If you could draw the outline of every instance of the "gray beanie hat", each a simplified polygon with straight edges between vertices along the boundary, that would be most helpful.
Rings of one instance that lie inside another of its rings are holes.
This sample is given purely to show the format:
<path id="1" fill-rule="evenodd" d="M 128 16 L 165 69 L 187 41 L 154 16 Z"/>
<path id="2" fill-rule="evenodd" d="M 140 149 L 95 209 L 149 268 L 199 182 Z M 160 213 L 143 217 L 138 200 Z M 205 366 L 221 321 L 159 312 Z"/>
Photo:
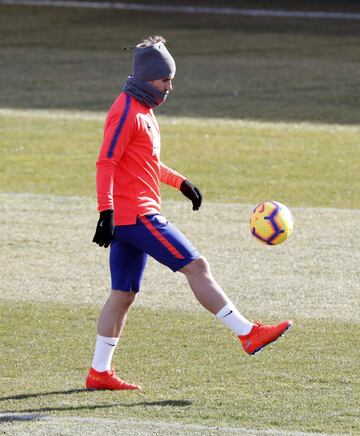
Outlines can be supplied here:
<path id="1" fill-rule="evenodd" d="M 172 78 L 175 76 L 176 68 L 175 61 L 167 49 L 163 42 L 161 42 L 145 47 L 136 47 L 133 53 L 132 72 L 132 76 L 134 79 L 146 82 L 163 78 Z"/>

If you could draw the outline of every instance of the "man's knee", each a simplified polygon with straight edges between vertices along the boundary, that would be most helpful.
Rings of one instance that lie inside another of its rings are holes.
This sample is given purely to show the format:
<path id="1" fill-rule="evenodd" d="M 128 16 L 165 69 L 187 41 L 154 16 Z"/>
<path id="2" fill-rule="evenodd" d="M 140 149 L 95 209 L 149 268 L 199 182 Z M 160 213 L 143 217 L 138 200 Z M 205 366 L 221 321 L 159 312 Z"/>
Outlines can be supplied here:
<path id="1" fill-rule="evenodd" d="M 200 257 L 194 260 L 180 270 L 180 272 L 184 273 L 186 275 L 190 274 L 190 275 L 194 274 L 198 275 L 207 274 L 210 272 L 210 267 L 208 262 L 205 257 L 201 256 Z"/>
<path id="2" fill-rule="evenodd" d="M 137 294 L 137 293 L 131 291 L 113 290 L 111 291 L 111 295 L 110 297 L 113 303 L 125 309 L 129 309 L 131 305 L 135 302 Z"/>

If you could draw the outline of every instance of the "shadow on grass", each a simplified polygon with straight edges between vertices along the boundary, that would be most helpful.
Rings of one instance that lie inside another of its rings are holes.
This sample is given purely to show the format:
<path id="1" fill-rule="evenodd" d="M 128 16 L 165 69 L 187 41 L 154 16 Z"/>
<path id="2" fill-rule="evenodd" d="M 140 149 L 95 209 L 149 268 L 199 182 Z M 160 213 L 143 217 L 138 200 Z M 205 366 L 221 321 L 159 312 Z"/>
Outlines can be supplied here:
<path id="1" fill-rule="evenodd" d="M 117 407 L 120 405 L 117 403 L 110 403 L 112 404 L 96 405 L 70 406 L 68 407 L 47 407 L 28 409 L 21 410 L 15 411 L 11 410 L 3 411 L 0 415 L 0 422 L 4 421 L 19 420 L 21 419 L 21 414 L 26 414 L 50 412 L 60 411 L 88 410 L 102 409 L 107 408 Z M 29 415 L 32 416 L 41 417 L 41 415 Z M 22 418 L 26 420 L 26 416 Z"/>
<path id="2" fill-rule="evenodd" d="M 34 398 L 52 395 L 57 395 L 61 394 L 64 395 L 83 392 L 87 392 L 87 389 L 69 389 L 71 390 L 55 391 L 46 392 L 32 393 L 27 393 L 15 395 L 4 397 L 0 397 L 0 401 L 13 400 L 18 400 L 25 399 Z"/>
<path id="3" fill-rule="evenodd" d="M 192 402 L 187 400 L 162 400 L 158 401 L 148 401 L 150 402 L 145 401 L 131 404 L 125 404 L 121 406 L 125 407 L 129 407 L 146 406 L 160 406 L 164 407 L 168 406 L 179 407 L 184 407 L 189 406 L 193 403 Z"/>
<path id="4" fill-rule="evenodd" d="M 118 407 L 120 403 L 110 403 L 112 404 L 98 405 L 91 405 L 64 407 L 48 407 L 28 409 L 17 411 L 4 411 L 0 412 L 0 422 L 28 421 L 32 421 L 45 419 L 48 417 L 41 414 L 47 412 L 83 410 L 91 410 Z M 130 404 L 121 405 L 119 406 L 125 407 L 148 406 L 164 406 L 183 407 L 191 405 L 193 402 L 182 400 L 162 400 L 164 401 L 141 402 Z M 76 392 L 81 390 L 74 390 L 71 392 Z M 45 393 L 45 395 L 49 395 L 51 393 Z M 18 395 L 16 399 L 20 399 Z"/>
<path id="5" fill-rule="evenodd" d="M 133 407 L 152 407 L 156 406 L 165 407 L 169 406 L 174 407 L 185 407 L 190 406 L 193 402 L 186 400 L 161 400 L 157 401 L 144 401 L 127 404 L 122 404 L 118 402 L 102 405 L 87 405 L 63 407 L 48 407 L 27 409 L 14 411 L 12 410 L 2 411 L 0 415 L 0 422 L 19 420 L 27 420 L 26 415 L 22 416 L 19 414 L 30 414 L 59 411 L 88 410 L 116 407 L 124 407 L 128 408 Z M 66 395 L 80 393 L 92 393 L 97 391 L 84 389 L 69 389 L 71 390 L 56 391 L 22 394 L 4 397 L 0 397 L 0 401 L 13 400 L 20 400 L 32 398 L 36 398 L 53 395 Z M 40 419 L 41 415 L 28 415 L 30 420 L 33 419 Z"/>
<path id="6" fill-rule="evenodd" d="M 66 395 L 80 393 L 93 393 L 98 391 L 84 388 L 79 389 L 73 389 L 58 391 L 54 391 L 23 394 L 19 394 L 11 396 L 0 397 L 0 401 L 13 400 L 18 400 L 48 396 L 53 395 Z M 122 407 L 150 406 L 169 406 L 182 407 L 187 406 L 192 404 L 192 402 L 187 400 L 161 400 L 159 401 L 146 401 L 130 404 L 123 404 Z"/>
<path id="7" fill-rule="evenodd" d="M 20 414 L 34 414 L 38 413 L 62 411 L 87 410 L 103 409 L 105 408 L 120 407 L 118 406 L 124 407 L 153 406 L 163 406 L 184 407 L 188 406 L 193 403 L 189 401 L 181 401 L 165 400 L 163 401 L 146 402 L 142 402 L 131 404 L 124 404 L 114 403 L 102 405 L 92 405 L 94 406 L 86 405 L 82 406 L 58 407 L 48 407 L 28 409 L 21 410 L 17 411 L 13 411 L 5 410 L 0 413 L 0 422 L 12 421 L 17 420 L 17 421 L 22 420 L 40 419 L 42 415 L 27 415 L 23 416 Z"/>

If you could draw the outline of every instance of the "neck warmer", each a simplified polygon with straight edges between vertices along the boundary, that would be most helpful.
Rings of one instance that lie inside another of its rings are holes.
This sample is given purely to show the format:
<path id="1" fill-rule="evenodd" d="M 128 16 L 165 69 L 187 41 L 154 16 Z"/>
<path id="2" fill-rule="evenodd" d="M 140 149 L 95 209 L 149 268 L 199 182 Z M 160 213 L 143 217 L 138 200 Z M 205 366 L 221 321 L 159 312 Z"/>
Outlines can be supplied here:
<path id="1" fill-rule="evenodd" d="M 164 102 L 167 96 L 167 93 L 159 90 L 155 87 L 149 83 L 139 80 L 135 79 L 130 75 L 127 80 L 123 89 L 124 92 L 133 97 L 146 107 L 150 109 L 160 105 Z"/>

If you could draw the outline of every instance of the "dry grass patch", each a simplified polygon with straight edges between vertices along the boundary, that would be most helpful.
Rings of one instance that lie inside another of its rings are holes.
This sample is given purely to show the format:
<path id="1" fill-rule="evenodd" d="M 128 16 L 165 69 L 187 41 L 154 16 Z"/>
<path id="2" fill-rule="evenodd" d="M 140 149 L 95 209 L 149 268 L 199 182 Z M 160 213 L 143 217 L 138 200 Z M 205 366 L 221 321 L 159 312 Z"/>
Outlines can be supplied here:
<path id="1" fill-rule="evenodd" d="M 360 236 L 353 232 L 360 217 L 360 210 L 292 208 L 295 220 L 295 229 L 290 239 L 280 247 L 263 246 L 253 239 L 248 228 L 248 219 L 251 207 L 247 205 L 206 203 L 199 213 L 193 213 L 186 199 L 180 202 L 163 202 L 163 213 L 178 226 L 210 261 L 215 277 L 245 314 L 250 317 L 288 316 L 295 317 L 299 316 L 311 319 L 331 319 L 359 323 L 359 310 L 358 293 L 360 254 Z M 102 249 L 91 242 L 97 218 L 96 204 L 88 198 L 15 194 L 0 194 L 2 232 L 0 236 L 2 248 L 2 280 L 0 287 L 2 297 L 7 299 L 29 301 L 55 301 L 67 304 L 71 302 L 78 304 L 101 305 L 109 291 L 108 250 Z M 155 308 L 164 307 L 182 310 L 201 310 L 191 293 L 183 276 L 172 272 L 150 260 L 145 275 L 143 291 L 138 301 L 139 306 Z"/>

